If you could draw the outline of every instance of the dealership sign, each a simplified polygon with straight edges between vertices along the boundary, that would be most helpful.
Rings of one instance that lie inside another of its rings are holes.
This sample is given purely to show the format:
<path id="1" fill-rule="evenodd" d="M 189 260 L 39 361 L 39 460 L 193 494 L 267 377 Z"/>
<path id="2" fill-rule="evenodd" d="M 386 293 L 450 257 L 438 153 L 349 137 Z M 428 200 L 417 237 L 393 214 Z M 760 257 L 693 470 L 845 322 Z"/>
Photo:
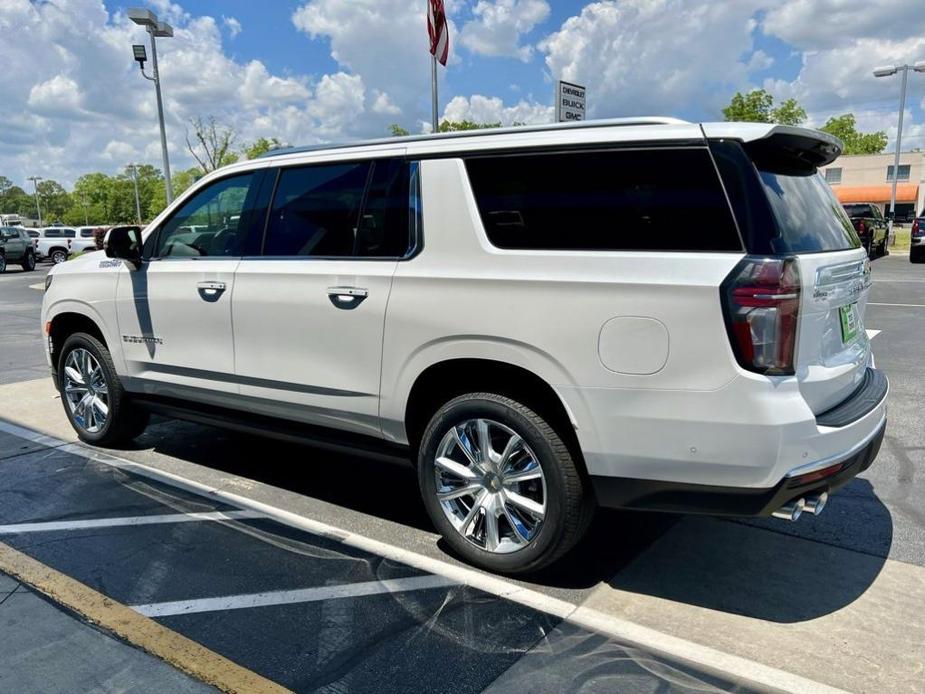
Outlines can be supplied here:
<path id="1" fill-rule="evenodd" d="M 564 122 L 581 121 L 585 119 L 586 105 L 586 87 L 559 80 L 556 90 L 556 122 Z"/>

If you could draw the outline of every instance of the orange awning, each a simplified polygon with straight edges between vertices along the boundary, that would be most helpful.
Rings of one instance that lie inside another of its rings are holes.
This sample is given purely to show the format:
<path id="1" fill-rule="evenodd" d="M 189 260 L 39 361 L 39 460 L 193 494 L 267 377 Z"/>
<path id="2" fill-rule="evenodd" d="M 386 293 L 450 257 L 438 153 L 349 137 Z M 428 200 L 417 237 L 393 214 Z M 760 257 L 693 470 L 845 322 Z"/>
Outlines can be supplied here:
<path id="1" fill-rule="evenodd" d="M 858 202 L 885 203 L 890 201 L 892 185 L 863 186 L 855 186 L 833 185 L 832 188 L 841 203 Z M 896 201 L 903 203 L 916 203 L 918 198 L 918 185 L 909 183 L 897 183 Z"/>

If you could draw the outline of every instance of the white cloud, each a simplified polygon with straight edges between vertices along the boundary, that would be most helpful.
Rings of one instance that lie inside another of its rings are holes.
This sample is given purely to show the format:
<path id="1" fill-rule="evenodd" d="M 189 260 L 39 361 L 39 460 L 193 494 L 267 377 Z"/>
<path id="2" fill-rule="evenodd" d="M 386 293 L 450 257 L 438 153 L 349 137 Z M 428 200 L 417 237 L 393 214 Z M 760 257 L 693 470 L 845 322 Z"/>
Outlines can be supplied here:
<path id="1" fill-rule="evenodd" d="M 871 38 L 900 39 L 923 34 L 925 30 L 925 13 L 921 2 L 917 0 L 877 0 L 876 4 L 867 0 L 784 0 L 780 2 L 767 2 L 769 7 L 763 25 L 765 32 L 803 49 L 814 50 L 851 45 L 857 38 Z"/>
<path id="2" fill-rule="evenodd" d="M 364 110 L 365 94 L 365 87 L 362 77 L 341 72 L 332 75 L 325 75 L 315 88 L 315 96 L 308 111 L 316 118 L 319 124 L 319 132 L 324 135 L 340 133 L 354 123 Z"/>
<path id="3" fill-rule="evenodd" d="M 228 33 L 230 38 L 234 39 L 241 33 L 242 29 L 241 22 L 233 16 L 227 17 L 222 15 L 222 22 Z"/>
<path id="4" fill-rule="evenodd" d="M 467 120 L 479 123 L 502 123 L 502 125 L 510 125 L 517 123 L 535 124 L 540 123 L 548 123 L 554 121 L 554 107 L 523 100 L 512 106 L 506 106 L 499 97 L 489 97 L 477 94 L 467 98 L 459 95 L 450 100 L 444 110 L 443 119 L 454 121 L 460 121 Z"/>
<path id="5" fill-rule="evenodd" d="M 0 116 L 0 172 L 20 183 L 33 173 L 70 185 L 77 176 L 95 170 L 114 172 L 131 159 L 162 167 L 153 86 L 141 76 L 131 57 L 131 44 L 147 42 L 145 33 L 120 12 L 108 13 L 101 0 L 57 0 L 40 4 L 26 0 L 1 0 L 0 29 L 5 36 L 15 33 L 16 41 L 0 41 L 0 93 L 4 98 Z M 363 77 L 342 72 L 313 79 L 306 75 L 285 76 L 273 74 L 262 61 L 239 62 L 225 54 L 221 34 L 234 33 L 234 21 L 193 16 L 176 3 L 160 0 L 149 3 L 161 18 L 174 25 L 175 37 L 158 42 L 171 164 L 177 170 L 194 164 L 185 149 L 184 132 L 191 117 L 212 115 L 238 132 L 241 143 L 263 136 L 275 136 L 289 143 L 316 142 L 322 137 L 342 139 L 351 135 L 339 128 L 352 128 L 365 113 Z M 384 89 L 376 94 L 380 110 L 394 111 Z"/>
<path id="6" fill-rule="evenodd" d="M 533 46 L 521 46 L 520 41 L 522 36 L 547 19 L 550 13 L 550 7 L 546 0 L 479 0 L 473 9 L 474 19 L 465 24 L 459 38 L 459 42 L 474 53 L 489 56 L 502 56 L 515 57 L 526 62 L 533 56 Z"/>
<path id="7" fill-rule="evenodd" d="M 766 70 L 774 65 L 774 58 L 762 50 L 756 50 L 751 56 L 747 64 L 747 70 L 750 72 L 757 72 Z"/>
<path id="8" fill-rule="evenodd" d="M 401 109 L 393 103 L 390 97 L 387 93 L 374 90 L 374 98 L 371 108 L 373 112 L 378 114 L 397 115 L 401 114 Z"/>
<path id="9" fill-rule="evenodd" d="M 430 81 L 430 64 L 424 2 L 417 0 L 312 0 L 300 6 L 292 15 L 295 27 L 313 40 L 326 39 L 330 41 L 331 55 L 344 72 L 360 76 L 374 100 L 364 119 L 355 120 L 355 135 L 385 135 L 389 124 L 396 121 L 397 114 L 403 114 L 406 122 L 423 118 L 429 113 L 427 98 Z M 375 107 L 378 94 L 387 93 L 389 102 L 394 108 L 383 110 L 384 103 L 380 101 L 378 111 Z M 456 32 L 455 25 L 450 19 L 451 57 L 452 62 Z M 441 83 L 446 84 L 446 77 L 442 68 Z"/>
<path id="10" fill-rule="evenodd" d="M 27 103 L 35 113 L 48 116 L 71 117 L 83 117 L 82 96 L 76 82 L 62 73 L 48 80 L 31 87 Z"/>
<path id="11" fill-rule="evenodd" d="M 736 89 L 747 87 L 748 65 L 742 59 L 752 51 L 755 26 L 752 16 L 759 6 L 758 0 L 738 0 L 734 3 L 693 0 L 609 0 L 587 4 L 578 15 L 567 19 L 558 30 L 539 43 L 546 56 L 546 64 L 553 79 L 563 79 L 587 85 L 589 114 L 595 118 L 647 114 L 675 115 L 681 111 L 699 111 L 714 118 Z"/>

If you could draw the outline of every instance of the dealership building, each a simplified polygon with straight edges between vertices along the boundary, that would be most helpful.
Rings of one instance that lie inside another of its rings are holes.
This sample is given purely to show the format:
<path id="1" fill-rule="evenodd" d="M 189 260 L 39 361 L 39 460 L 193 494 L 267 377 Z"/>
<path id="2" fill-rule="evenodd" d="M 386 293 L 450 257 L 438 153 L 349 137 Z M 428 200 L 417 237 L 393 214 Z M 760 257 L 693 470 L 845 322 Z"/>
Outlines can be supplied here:
<path id="1" fill-rule="evenodd" d="M 885 213 L 889 208 L 893 176 L 894 154 L 876 154 L 872 155 L 843 155 L 822 170 L 826 179 L 841 202 L 866 202 L 878 204 Z M 901 153 L 897 181 L 896 206 L 897 221 L 907 219 L 922 211 L 925 201 L 925 152 L 917 151 Z"/>

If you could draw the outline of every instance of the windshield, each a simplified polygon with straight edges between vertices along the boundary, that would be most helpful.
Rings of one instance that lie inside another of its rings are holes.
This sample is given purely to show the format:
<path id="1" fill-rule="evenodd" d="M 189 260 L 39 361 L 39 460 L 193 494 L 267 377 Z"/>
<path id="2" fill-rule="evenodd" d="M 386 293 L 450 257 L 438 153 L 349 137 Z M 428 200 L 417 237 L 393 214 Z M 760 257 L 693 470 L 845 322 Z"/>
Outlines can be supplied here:
<path id="1" fill-rule="evenodd" d="M 848 217 L 829 187 L 818 173 L 809 176 L 779 174 L 766 171 L 759 171 L 761 179 L 777 223 L 778 234 L 771 242 L 774 253 L 798 253 L 846 250 L 860 247 L 860 241 Z"/>

